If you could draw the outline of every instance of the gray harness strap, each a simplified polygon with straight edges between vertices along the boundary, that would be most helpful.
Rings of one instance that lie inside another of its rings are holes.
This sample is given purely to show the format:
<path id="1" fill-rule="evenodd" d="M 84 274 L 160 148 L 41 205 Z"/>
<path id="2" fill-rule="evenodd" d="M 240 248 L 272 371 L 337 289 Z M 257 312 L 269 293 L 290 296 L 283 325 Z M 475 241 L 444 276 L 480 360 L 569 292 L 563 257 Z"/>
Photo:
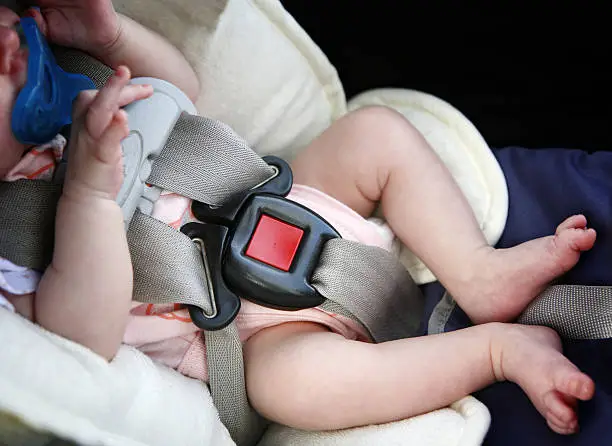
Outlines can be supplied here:
<path id="1" fill-rule="evenodd" d="M 343 239 L 333 239 L 325 243 L 318 266 L 314 272 L 311 283 L 327 300 L 321 307 L 326 310 L 346 315 L 360 322 L 365 327 L 376 342 L 382 342 L 415 336 L 419 330 L 424 307 L 424 298 L 404 266 L 398 261 L 397 257 L 381 248 L 369 246 Z"/>
<path id="2" fill-rule="evenodd" d="M 244 140 L 236 135 L 230 127 L 218 121 L 199 116 L 183 114 L 174 127 L 164 148 L 155 162 L 147 182 L 166 190 L 174 192 L 200 202 L 215 206 L 223 204 L 231 196 L 252 188 L 265 181 L 274 175 L 274 169 L 268 165 L 253 151 Z"/>
<path id="3" fill-rule="evenodd" d="M 452 296 L 446 291 L 445 291 L 442 297 L 433 309 L 428 322 L 426 331 L 428 335 L 439 334 L 446 331 L 446 326 L 453 312 L 457 305 Z"/>
<path id="4" fill-rule="evenodd" d="M 176 123 L 162 151 L 154 163 L 147 182 L 159 187 L 211 205 L 220 205 L 236 193 L 255 187 L 273 175 L 274 170 L 252 151 L 244 140 L 234 133 L 229 126 L 207 118 L 183 113 Z M 155 219 L 137 211 L 132 218 L 128 231 L 128 238 L 134 271 L 134 300 L 155 303 L 169 302 L 196 305 L 209 315 L 212 310 L 205 269 L 202 260 L 202 253 L 188 237 Z"/>
<path id="5" fill-rule="evenodd" d="M 612 339 L 612 286 L 556 285 L 551 285 L 529 304 L 515 322 L 522 324 L 547 326 L 554 329 L 563 337 L 570 339 Z M 429 320 L 427 334 L 436 334 L 444 332 L 447 323 L 456 305 L 455 300 L 446 291 L 442 298 L 434 308 Z"/>
<path id="6" fill-rule="evenodd" d="M 50 263 L 53 246 L 54 234 L 55 213 L 57 202 L 61 193 L 61 186 L 50 182 L 31 180 L 20 180 L 12 183 L 0 182 L 0 215 L 2 219 L 0 234 L 0 257 L 8 258 L 17 264 L 34 269 L 42 270 Z M 16 206 L 15 203 L 27 203 L 27 206 Z"/>
<path id="7" fill-rule="evenodd" d="M 536 299 L 531 303 L 519 318 L 518 322 L 524 324 L 549 326 L 557 331 L 561 336 L 574 339 L 603 339 L 612 338 L 612 286 L 555 285 L 548 288 Z"/>
<path id="8" fill-rule="evenodd" d="M 253 410 L 248 401 L 242 346 L 238 330 L 235 323 L 231 324 L 222 330 L 204 332 L 209 380 L 209 385 L 213 402 L 219 413 L 219 417 L 238 446 L 248 446 L 255 445 L 259 440 L 268 424 L 266 420 Z"/>
<path id="9" fill-rule="evenodd" d="M 68 48 L 54 45 L 52 50 L 57 63 L 67 72 L 83 74 L 88 76 L 94 83 L 97 89 L 101 88 L 112 75 L 114 71 L 109 67 L 84 53 L 78 50 Z"/>
<path id="10" fill-rule="evenodd" d="M 127 234 L 134 275 L 133 299 L 138 301 L 157 304 L 164 303 L 178 303 L 196 305 L 209 314 L 212 310 L 204 266 L 201 253 L 190 238 L 160 221 L 137 210 L 132 219 Z"/>

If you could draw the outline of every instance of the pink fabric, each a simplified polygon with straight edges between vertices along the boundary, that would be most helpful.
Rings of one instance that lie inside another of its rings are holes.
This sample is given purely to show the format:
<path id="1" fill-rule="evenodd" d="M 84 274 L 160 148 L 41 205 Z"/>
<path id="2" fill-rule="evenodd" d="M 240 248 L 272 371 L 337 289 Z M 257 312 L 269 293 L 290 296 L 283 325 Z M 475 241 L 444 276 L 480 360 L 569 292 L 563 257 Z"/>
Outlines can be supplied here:
<path id="1" fill-rule="evenodd" d="M 57 162 L 61 161 L 63 150 L 67 140 L 61 135 L 57 135 L 51 142 L 38 146 L 32 148 L 25 154 L 17 165 L 13 167 L 2 181 L 15 181 L 21 179 L 28 179 L 51 180 Z"/>
<path id="2" fill-rule="evenodd" d="M 152 358 L 188 376 L 206 381 L 208 377 L 205 357 L 206 349 L 199 329 L 191 322 L 187 310 L 178 305 L 156 305 L 133 302 L 123 342 L 138 348 Z M 393 237 L 389 228 L 367 220 L 342 203 L 319 191 L 303 185 L 294 185 L 288 198 L 310 208 L 324 218 L 337 229 L 344 238 L 391 250 Z M 343 316 L 323 311 L 316 308 L 290 312 L 266 308 L 242 299 L 242 306 L 236 321 L 240 339 L 244 342 L 260 330 L 287 322 L 305 321 L 318 323 L 349 339 L 370 342 L 368 334 L 362 326 Z M 18 165 L 10 171 L 5 180 L 12 181 L 19 179 L 51 179 L 57 161 L 61 158 L 65 140 L 60 135 L 50 143 L 33 149 L 24 156 Z M 190 210 L 190 200 L 174 193 L 164 192 L 155 204 L 152 216 L 177 229 L 187 222 L 196 220 Z M 27 294 L 37 287 L 40 274 L 14 265 L 2 258 L 4 267 L 0 269 L 0 288 L 15 294 Z"/>

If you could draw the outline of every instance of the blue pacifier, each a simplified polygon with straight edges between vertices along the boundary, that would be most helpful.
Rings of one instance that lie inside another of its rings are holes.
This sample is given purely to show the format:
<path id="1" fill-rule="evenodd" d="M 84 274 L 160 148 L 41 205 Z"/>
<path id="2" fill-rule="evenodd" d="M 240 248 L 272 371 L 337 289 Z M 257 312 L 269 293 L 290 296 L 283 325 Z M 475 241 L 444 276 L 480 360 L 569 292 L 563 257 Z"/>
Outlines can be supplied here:
<path id="1" fill-rule="evenodd" d="M 96 88 L 92 80 L 86 76 L 78 74 L 67 73 L 58 66 L 52 53 L 44 37 L 40 31 L 34 19 L 30 17 L 23 17 L 17 27 L 23 44 L 27 45 L 29 51 L 26 84 L 17 96 L 12 115 L 12 130 L 16 138 L 24 144 L 43 144 L 54 138 L 64 126 L 72 122 L 72 104 L 79 92 L 83 90 Z"/>

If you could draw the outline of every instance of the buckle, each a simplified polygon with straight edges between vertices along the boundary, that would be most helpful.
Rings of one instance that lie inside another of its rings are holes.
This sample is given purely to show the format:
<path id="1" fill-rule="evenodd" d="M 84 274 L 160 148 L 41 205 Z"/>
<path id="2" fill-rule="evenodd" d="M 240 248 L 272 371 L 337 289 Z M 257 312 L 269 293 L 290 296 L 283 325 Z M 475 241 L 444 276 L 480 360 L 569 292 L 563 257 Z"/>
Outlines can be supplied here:
<path id="1" fill-rule="evenodd" d="M 326 299 L 310 285 L 310 279 L 318 263 L 323 246 L 329 239 L 340 237 L 339 233 L 319 215 L 299 204 L 285 198 L 291 189 L 293 178 L 289 165 L 282 159 L 272 156 L 262 158 L 276 170 L 276 175 L 263 184 L 235 197 L 222 207 L 213 207 L 200 202 L 192 202 L 192 212 L 199 221 L 186 224 L 180 230 L 202 247 L 204 265 L 208 281 L 213 309 L 212 314 L 205 314 L 199 307 L 188 305 L 189 313 L 194 324 L 204 330 L 216 330 L 224 328 L 236 317 L 240 308 L 240 296 L 263 306 L 285 310 L 297 310 L 318 306 Z"/>

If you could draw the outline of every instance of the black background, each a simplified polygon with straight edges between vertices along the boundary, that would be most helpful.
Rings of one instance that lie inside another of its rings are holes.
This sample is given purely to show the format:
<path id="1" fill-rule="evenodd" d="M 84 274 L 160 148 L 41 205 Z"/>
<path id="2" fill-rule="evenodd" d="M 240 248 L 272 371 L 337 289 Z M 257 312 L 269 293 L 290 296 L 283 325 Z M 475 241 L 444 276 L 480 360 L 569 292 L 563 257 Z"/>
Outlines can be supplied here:
<path id="1" fill-rule="evenodd" d="M 515 145 L 537 148 L 544 147 L 580 148 L 588 151 L 612 149 L 612 135 L 610 131 L 612 70 L 610 66 L 612 39 L 609 31 L 611 16 L 604 2 L 457 2 L 429 1 L 425 2 L 344 0 L 282 0 L 283 4 L 327 55 L 338 71 L 348 97 L 371 88 L 384 87 L 403 87 L 425 91 L 449 101 L 471 119 L 492 147 Z"/>

